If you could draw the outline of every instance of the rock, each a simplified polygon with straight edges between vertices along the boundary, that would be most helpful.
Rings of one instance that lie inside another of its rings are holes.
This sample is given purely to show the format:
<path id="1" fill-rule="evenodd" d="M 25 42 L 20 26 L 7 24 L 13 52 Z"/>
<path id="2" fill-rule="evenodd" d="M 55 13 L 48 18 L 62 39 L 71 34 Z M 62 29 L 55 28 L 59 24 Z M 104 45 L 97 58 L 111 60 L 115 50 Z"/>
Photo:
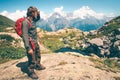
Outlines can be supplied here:
<path id="1" fill-rule="evenodd" d="M 120 28 L 116 29 L 115 29 L 113 34 L 115 35 L 119 35 L 120 33 Z"/>
<path id="2" fill-rule="evenodd" d="M 116 35 L 116 39 L 119 40 L 120 40 L 120 35 Z"/>
<path id="3" fill-rule="evenodd" d="M 103 46 L 103 40 L 99 38 L 95 38 L 87 41 L 91 43 L 93 44 L 96 44 L 98 46 Z"/>
<path id="4" fill-rule="evenodd" d="M 39 80 L 115 80 L 115 77 L 118 78 L 120 74 L 120 72 L 116 72 L 116 73 L 110 71 L 106 71 L 95 67 L 95 64 L 88 59 L 91 57 L 79 56 L 74 56 L 71 51 L 70 54 L 63 54 L 65 53 L 59 54 L 42 54 L 42 63 L 46 68 L 45 70 L 39 71 L 35 70 L 35 71 L 39 78 Z M 0 80 L 32 80 L 27 76 L 26 72 L 27 62 L 27 57 L 24 57 L 24 58 L 16 60 L 14 60 L 1 64 L 0 65 Z M 97 57 L 94 58 L 97 59 Z M 71 53 L 72 55 L 70 55 Z"/>
<path id="5" fill-rule="evenodd" d="M 86 51 L 87 55 L 91 55 L 89 54 L 93 53 L 100 57 L 103 55 L 100 54 L 100 50 L 99 47 L 95 44 L 91 44 L 90 42 L 90 46 L 89 46 L 85 49 L 85 53 Z"/>
<path id="6" fill-rule="evenodd" d="M 114 47 L 119 46 L 120 44 L 120 40 L 118 40 L 114 42 Z"/>
<path id="7" fill-rule="evenodd" d="M 112 39 L 111 45 L 109 47 L 110 55 L 108 56 L 113 57 L 120 57 L 120 40 L 118 40 L 114 39 L 113 41 Z"/>

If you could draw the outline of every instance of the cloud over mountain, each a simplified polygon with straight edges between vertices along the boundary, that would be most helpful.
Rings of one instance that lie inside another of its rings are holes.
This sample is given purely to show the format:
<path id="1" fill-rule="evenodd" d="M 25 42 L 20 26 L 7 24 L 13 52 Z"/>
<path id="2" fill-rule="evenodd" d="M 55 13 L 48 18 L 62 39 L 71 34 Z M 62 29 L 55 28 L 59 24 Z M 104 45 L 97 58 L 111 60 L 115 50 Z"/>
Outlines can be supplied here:
<path id="1" fill-rule="evenodd" d="M 78 17 L 82 19 L 89 18 L 89 16 L 91 16 L 98 19 L 103 19 L 105 15 L 102 13 L 98 13 L 94 11 L 89 7 L 88 6 L 84 6 L 79 9 L 74 11 L 73 13 L 73 17 L 76 18 Z"/>
<path id="2" fill-rule="evenodd" d="M 58 8 L 55 8 L 54 11 L 55 13 L 59 13 L 61 16 L 66 17 L 67 14 L 64 10 L 63 12 L 64 7 L 62 6 Z"/>
<path id="3" fill-rule="evenodd" d="M 53 13 L 47 14 L 43 11 L 40 11 L 41 15 L 41 18 L 45 19 L 45 20 L 53 14 L 55 13 L 59 13 L 60 15 L 64 17 L 68 17 L 69 19 L 78 18 L 85 19 L 87 17 L 92 16 L 98 19 L 103 19 L 105 15 L 106 16 L 105 14 L 103 13 L 98 13 L 93 10 L 89 7 L 88 6 L 84 6 L 79 9 L 75 10 L 72 12 L 71 13 L 72 15 L 70 16 L 67 15 L 70 14 L 70 13 L 66 13 L 64 10 L 64 7 L 63 6 L 59 6 L 61 7 L 54 8 Z M 17 10 L 16 11 L 11 13 L 12 12 L 4 11 L 0 13 L 0 14 L 9 18 L 15 21 L 17 19 L 20 17 L 26 16 L 26 10 L 21 10 L 23 11 Z M 113 17 L 115 15 L 112 13 L 111 13 L 107 15 L 107 16 L 112 17 L 111 16 Z"/>
<path id="4" fill-rule="evenodd" d="M 40 28 L 45 28 L 47 31 L 47 29 L 55 31 L 61 29 L 65 28 L 66 27 L 71 27 L 71 26 L 76 28 L 81 29 L 85 31 L 87 31 L 99 28 L 101 26 L 107 21 L 111 19 L 111 17 L 115 16 L 112 14 L 111 16 L 111 13 L 107 15 L 106 15 L 103 13 L 99 13 L 93 10 L 89 7 L 88 6 L 84 6 L 78 9 L 73 11 L 74 12 L 68 13 L 65 11 L 63 6 L 59 6 L 61 7 L 54 8 L 52 13 L 46 14 L 44 11 L 40 11 L 41 19 L 39 23 L 38 22 L 38 26 L 42 27 Z M 25 16 L 26 16 L 26 12 L 25 10 L 21 11 L 19 10 L 14 11 L 16 12 L 10 13 L 6 11 L 1 12 L 0 14 L 5 16 L 15 21 L 19 18 Z"/>
<path id="5" fill-rule="evenodd" d="M 19 18 L 27 15 L 25 15 L 26 13 L 26 11 L 24 10 L 22 11 L 18 10 L 14 11 L 16 12 L 11 13 L 7 11 L 4 11 L 0 13 L 0 14 L 9 18 L 15 21 Z"/>

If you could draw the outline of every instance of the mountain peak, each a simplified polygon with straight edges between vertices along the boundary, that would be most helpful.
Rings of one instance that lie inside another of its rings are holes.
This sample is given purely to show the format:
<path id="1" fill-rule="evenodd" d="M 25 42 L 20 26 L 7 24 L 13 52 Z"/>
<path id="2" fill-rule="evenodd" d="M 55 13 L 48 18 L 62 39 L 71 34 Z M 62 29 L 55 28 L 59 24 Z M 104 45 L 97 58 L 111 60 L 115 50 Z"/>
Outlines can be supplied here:
<path id="1" fill-rule="evenodd" d="M 51 15 L 51 16 L 55 18 L 61 18 L 62 16 L 57 12 L 56 12 Z"/>

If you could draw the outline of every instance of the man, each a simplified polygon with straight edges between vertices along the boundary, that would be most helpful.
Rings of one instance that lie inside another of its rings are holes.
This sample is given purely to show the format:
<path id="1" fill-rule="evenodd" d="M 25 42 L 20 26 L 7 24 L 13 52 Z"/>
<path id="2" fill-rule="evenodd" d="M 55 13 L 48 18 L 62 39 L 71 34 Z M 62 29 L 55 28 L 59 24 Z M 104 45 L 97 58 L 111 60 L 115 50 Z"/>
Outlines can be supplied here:
<path id="1" fill-rule="evenodd" d="M 42 70 L 46 68 L 40 64 L 41 57 L 38 43 L 37 38 L 36 21 L 37 22 L 40 18 L 40 13 L 38 11 L 36 7 L 31 6 L 31 7 L 28 8 L 27 12 L 27 16 L 26 20 L 23 21 L 22 26 L 23 24 L 22 31 L 22 36 L 25 47 L 27 52 L 28 62 L 28 76 L 29 76 L 33 79 L 38 79 L 38 76 L 35 74 L 34 69 L 38 70 Z M 28 23 L 28 20 L 30 22 L 30 26 Z M 32 39 L 32 44 L 31 42 Z M 34 49 L 33 47 L 34 44 Z"/>

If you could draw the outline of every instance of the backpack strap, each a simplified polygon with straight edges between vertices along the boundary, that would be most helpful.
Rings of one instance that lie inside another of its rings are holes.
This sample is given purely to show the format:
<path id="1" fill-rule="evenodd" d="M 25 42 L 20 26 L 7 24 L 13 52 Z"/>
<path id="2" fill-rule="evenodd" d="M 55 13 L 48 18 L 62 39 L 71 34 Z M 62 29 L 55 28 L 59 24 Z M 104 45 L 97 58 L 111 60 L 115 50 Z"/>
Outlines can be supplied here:
<path id="1" fill-rule="evenodd" d="M 32 26 L 32 25 L 29 19 L 25 18 L 25 20 L 27 20 L 29 28 Z"/>

